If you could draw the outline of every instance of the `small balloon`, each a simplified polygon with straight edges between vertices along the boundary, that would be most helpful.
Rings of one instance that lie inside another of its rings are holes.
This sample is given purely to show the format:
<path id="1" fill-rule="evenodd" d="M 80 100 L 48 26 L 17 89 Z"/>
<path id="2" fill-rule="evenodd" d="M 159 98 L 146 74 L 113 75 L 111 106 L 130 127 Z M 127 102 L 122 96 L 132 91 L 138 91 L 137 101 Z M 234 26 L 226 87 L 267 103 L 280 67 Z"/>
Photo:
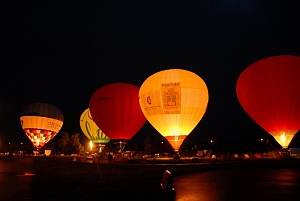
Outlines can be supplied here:
<path id="1" fill-rule="evenodd" d="M 55 137 L 62 127 L 64 119 L 63 114 L 57 107 L 50 104 L 44 103 L 33 103 L 24 108 L 21 114 L 20 118 L 20 122 L 23 129 L 26 135 L 31 141 L 34 146 L 38 149 L 42 148 L 45 144 Z"/>
<path id="2" fill-rule="evenodd" d="M 93 120 L 92 116 L 91 116 L 89 108 L 87 108 L 82 114 L 80 117 L 80 125 L 81 129 L 86 137 L 93 143 L 108 143 L 110 140 L 101 130 L 96 124 Z"/>

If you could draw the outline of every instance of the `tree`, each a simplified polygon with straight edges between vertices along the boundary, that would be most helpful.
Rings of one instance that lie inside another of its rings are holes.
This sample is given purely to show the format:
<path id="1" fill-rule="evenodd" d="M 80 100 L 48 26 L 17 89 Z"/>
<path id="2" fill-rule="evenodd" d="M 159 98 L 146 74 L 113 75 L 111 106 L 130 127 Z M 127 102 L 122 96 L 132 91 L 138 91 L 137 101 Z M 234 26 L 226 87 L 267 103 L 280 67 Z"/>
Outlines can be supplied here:
<path id="1" fill-rule="evenodd" d="M 73 153 L 83 153 L 85 149 L 83 145 L 80 142 L 79 133 L 75 133 L 77 134 L 73 134 L 71 137 L 70 142 L 69 140 L 70 147 L 70 151 Z"/>
<path id="2" fill-rule="evenodd" d="M 145 144 L 144 149 L 145 154 L 152 154 L 151 151 L 151 140 L 149 136 L 144 140 L 144 146 Z"/>
<path id="3" fill-rule="evenodd" d="M 151 138 L 149 135 L 144 141 L 145 149 L 144 147 L 145 154 L 155 154 L 159 152 L 162 152 L 163 150 L 163 143 L 160 143 L 163 141 L 162 137 L 156 136 Z"/>
<path id="4" fill-rule="evenodd" d="M 65 132 L 63 136 L 58 140 L 59 146 L 63 154 L 67 154 L 69 142 L 70 141 L 69 134 L 68 132 Z"/>
<path id="5" fill-rule="evenodd" d="M 63 136 L 58 140 L 59 146 L 63 154 L 84 153 L 84 147 L 80 142 L 79 133 L 74 134 L 70 136 L 68 132 L 65 132 Z"/>

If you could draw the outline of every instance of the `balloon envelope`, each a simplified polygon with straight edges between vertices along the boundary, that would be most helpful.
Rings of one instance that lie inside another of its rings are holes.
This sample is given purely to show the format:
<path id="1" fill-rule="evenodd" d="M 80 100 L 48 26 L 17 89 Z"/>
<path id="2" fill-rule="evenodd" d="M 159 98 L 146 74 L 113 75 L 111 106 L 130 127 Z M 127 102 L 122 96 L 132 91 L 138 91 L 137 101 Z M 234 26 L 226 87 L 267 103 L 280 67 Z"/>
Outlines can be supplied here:
<path id="1" fill-rule="evenodd" d="M 175 151 L 177 151 L 186 137 L 197 125 L 205 114 L 209 98 L 206 84 L 199 76 L 192 72 L 181 69 L 171 69 L 158 72 L 152 75 L 145 80 L 140 88 L 139 95 L 139 102 L 142 110 L 147 119 L 156 130 L 170 142 Z"/>
<path id="2" fill-rule="evenodd" d="M 138 100 L 138 95 L 139 87 L 131 84 L 125 83 L 113 83 L 104 86 L 98 89 L 92 96 L 90 100 L 89 108 L 94 121 L 103 132 L 111 139 L 123 139 L 128 140 L 134 136 L 140 129 L 146 121 L 146 119 L 141 110 Z"/>
<path id="3" fill-rule="evenodd" d="M 279 144 L 284 148 L 287 148 L 294 135 L 297 133 L 300 128 L 300 77 L 300 57 L 291 55 L 280 55 L 271 57 L 255 62 L 243 71 L 239 77 L 236 86 L 237 97 L 242 107 L 251 118 L 265 130 L 274 137 Z"/>
<path id="4" fill-rule="evenodd" d="M 88 108 L 81 114 L 80 119 L 80 126 L 85 136 L 93 143 L 108 143 L 110 140 L 99 128 L 93 120 L 91 115 L 90 112 L 89 108 Z"/>
<path id="5" fill-rule="evenodd" d="M 63 114 L 57 107 L 50 104 L 44 103 L 33 103 L 24 108 L 21 114 L 20 120 L 22 128 L 27 136 L 31 141 L 35 147 L 40 149 L 43 146 L 49 141 L 54 138 L 61 128 L 63 124 L 64 119 Z"/>

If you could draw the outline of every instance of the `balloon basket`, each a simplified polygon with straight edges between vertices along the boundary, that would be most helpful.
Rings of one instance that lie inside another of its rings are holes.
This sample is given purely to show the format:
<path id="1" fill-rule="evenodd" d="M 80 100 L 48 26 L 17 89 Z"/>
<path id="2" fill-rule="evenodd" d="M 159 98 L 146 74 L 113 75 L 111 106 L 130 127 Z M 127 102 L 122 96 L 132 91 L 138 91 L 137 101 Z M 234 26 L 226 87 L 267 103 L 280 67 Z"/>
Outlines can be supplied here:
<path id="1" fill-rule="evenodd" d="M 116 153 L 120 153 L 120 155 L 123 151 L 127 143 L 127 141 L 123 140 L 115 140 L 115 142 L 113 142 L 114 147 L 115 145 Z"/>

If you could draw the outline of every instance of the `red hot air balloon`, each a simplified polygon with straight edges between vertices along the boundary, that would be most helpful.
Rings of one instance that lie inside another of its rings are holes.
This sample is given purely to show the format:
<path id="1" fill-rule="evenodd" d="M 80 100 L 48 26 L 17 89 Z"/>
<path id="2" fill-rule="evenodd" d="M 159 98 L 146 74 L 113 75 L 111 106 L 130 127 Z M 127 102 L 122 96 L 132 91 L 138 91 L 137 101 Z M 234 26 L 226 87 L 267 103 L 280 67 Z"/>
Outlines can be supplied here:
<path id="1" fill-rule="evenodd" d="M 94 121 L 103 132 L 112 140 L 120 139 L 124 140 L 128 140 L 134 136 L 141 128 L 145 123 L 146 119 L 140 108 L 138 96 L 139 91 L 139 87 L 131 84 L 125 83 L 113 83 L 104 86 L 98 89 L 92 96 L 90 100 L 89 106 L 91 115 Z"/>
<path id="2" fill-rule="evenodd" d="M 239 77 L 236 86 L 236 91 L 239 102 L 243 108 L 253 120 L 274 137 L 279 144 L 284 148 L 287 148 L 294 136 L 300 129 L 300 57 L 291 55 L 282 55 L 280 56 L 275 56 L 260 60 L 254 63 L 244 70 Z"/>

